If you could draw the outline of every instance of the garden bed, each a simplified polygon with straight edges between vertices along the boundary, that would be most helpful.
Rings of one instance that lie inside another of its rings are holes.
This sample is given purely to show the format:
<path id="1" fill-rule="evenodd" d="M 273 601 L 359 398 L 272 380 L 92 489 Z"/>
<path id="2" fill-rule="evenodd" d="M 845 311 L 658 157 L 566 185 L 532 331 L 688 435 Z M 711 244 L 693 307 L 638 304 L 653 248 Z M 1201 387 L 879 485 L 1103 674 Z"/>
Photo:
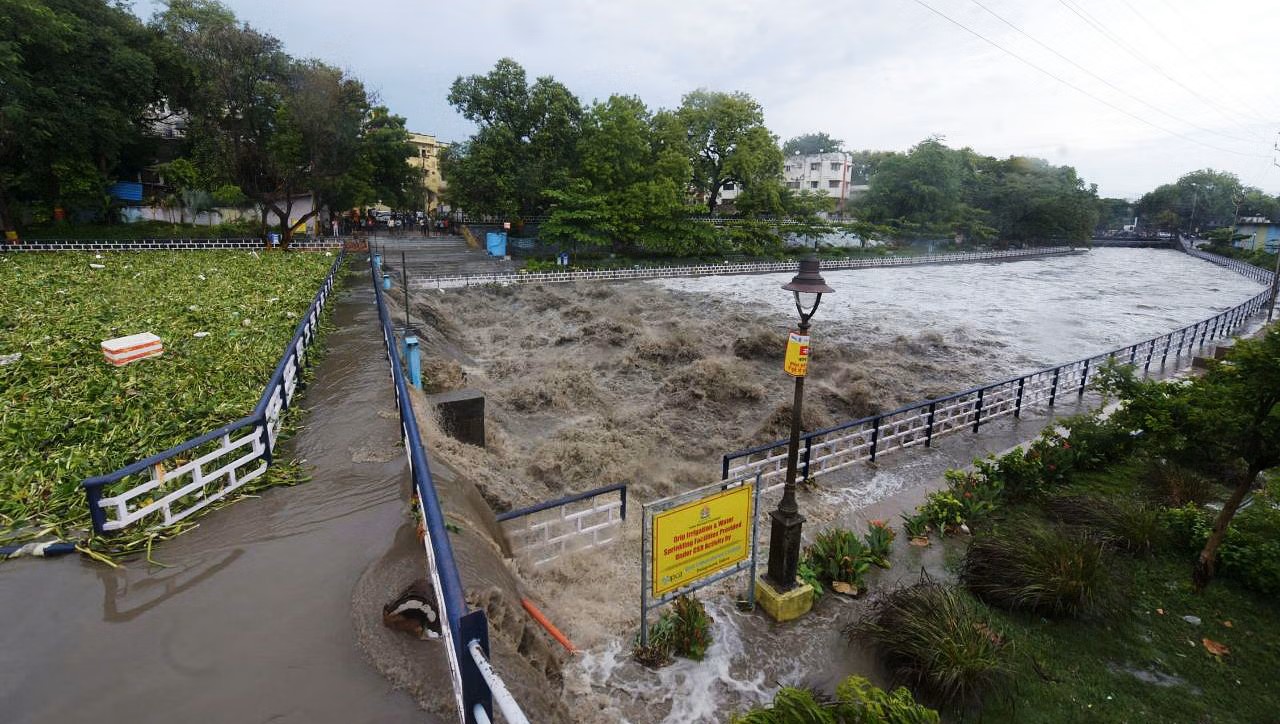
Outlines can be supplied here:
<path id="1" fill-rule="evenodd" d="M 202 251 L 198 252 L 71 253 L 0 256 L 0 358 L 13 360 L 0 366 L 0 516 L 7 539 L 20 539 L 42 531 L 75 538 L 89 526 L 81 480 L 117 469 L 244 416 L 253 409 L 295 329 L 334 260 L 331 255 Z M 152 332 L 163 340 L 164 355 L 117 368 L 104 361 L 100 341 L 141 332 Z M 302 477 L 299 465 L 280 460 L 256 486 L 295 482 Z M 140 534 L 128 534 L 117 539 L 116 546 L 126 546 Z"/>

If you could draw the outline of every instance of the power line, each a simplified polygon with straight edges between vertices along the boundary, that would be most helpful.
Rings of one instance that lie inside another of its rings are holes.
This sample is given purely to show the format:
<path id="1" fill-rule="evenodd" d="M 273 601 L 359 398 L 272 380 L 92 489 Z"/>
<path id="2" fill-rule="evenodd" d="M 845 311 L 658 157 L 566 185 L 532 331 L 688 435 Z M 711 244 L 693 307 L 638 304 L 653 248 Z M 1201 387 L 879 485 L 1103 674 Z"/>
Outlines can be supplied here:
<path id="1" fill-rule="evenodd" d="M 1171 46 L 1177 46 L 1186 53 L 1186 49 L 1176 43 L 1163 32 L 1159 28 L 1156 24 L 1139 11 L 1129 0 L 1121 0 L 1129 10 Z M 1238 111 L 1242 108 L 1256 121 L 1264 124 L 1269 123 L 1262 113 L 1245 99 L 1239 99 Z M 1193 23 L 1183 12 L 1165 0 L 1160 1 L 1179 15 L 1188 23 Z M 1196 69 L 1201 75 L 1212 83 L 1223 83 L 1220 79 L 1213 78 L 1196 64 Z M 1235 63 L 1231 61 L 1232 69 L 1237 75 L 1243 75 Z M 1194 58 L 1199 59 L 1203 57 L 1197 52 Z"/>
<path id="2" fill-rule="evenodd" d="M 1168 112 L 1137 96 L 1124 90 L 1102 76 L 1097 74 L 1048 45 L 997 13 L 979 0 L 970 0 L 976 5 L 1012 29 L 1069 64 L 1115 91 L 1164 116 L 1197 129 L 1203 132 L 1220 136 L 1227 139 L 1248 143 L 1254 143 L 1258 139 L 1249 139 L 1213 130 L 1202 126 Z"/>
<path id="3" fill-rule="evenodd" d="M 1203 102 L 1228 121 L 1240 127 L 1240 123 L 1228 115 L 1215 103 L 1168 73 L 1160 66 L 1120 39 L 1074 0 L 1058 0 L 1061 4 L 1086 23 L 1095 29 L 1108 40 L 1149 68 Z"/>
<path id="4" fill-rule="evenodd" d="M 980 39 L 1022 63 L 1089 98 L 1129 117 L 1162 132 L 1220 152 L 1249 157 L 1259 157 L 1259 154 L 1244 152 L 1223 148 L 1166 128 L 1095 95 L 1028 60 L 945 14 L 922 0 L 911 0 L 956 26 Z"/>

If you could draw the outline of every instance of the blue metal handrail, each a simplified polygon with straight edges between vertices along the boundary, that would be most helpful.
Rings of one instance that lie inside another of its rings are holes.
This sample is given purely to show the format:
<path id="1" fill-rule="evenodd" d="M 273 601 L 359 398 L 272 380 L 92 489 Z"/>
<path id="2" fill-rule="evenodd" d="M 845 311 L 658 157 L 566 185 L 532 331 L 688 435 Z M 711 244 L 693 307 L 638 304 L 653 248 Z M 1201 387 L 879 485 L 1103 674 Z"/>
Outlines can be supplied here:
<path id="1" fill-rule="evenodd" d="M 395 333 L 381 287 L 380 272 L 371 254 L 370 268 L 384 344 L 395 390 L 404 441 L 425 530 L 424 542 L 441 610 L 442 630 L 447 644 L 460 716 L 466 724 L 482 721 L 475 716 L 478 710 L 487 720 L 492 718 L 493 693 L 472 651 L 477 647 L 487 659 L 489 652 L 487 617 L 482 609 L 468 612 L 464 589 L 454 556 L 450 538 L 431 473 L 409 391 L 402 368 Z M 514 701 L 504 701 L 505 706 L 514 707 Z"/>
<path id="2" fill-rule="evenodd" d="M 1201 345 L 1212 327 L 1212 338 L 1217 338 L 1229 328 L 1233 328 L 1259 310 L 1269 297 L 1269 291 L 1264 291 L 1245 302 L 1209 318 L 1152 338 L 1110 351 L 991 383 L 987 383 L 943 396 L 912 403 L 895 409 L 848 421 L 802 434 L 801 439 L 808 448 L 816 438 L 877 422 L 874 430 L 879 431 L 878 421 L 897 415 L 927 408 L 975 394 L 981 395 L 993 389 L 1015 384 L 1022 385 L 1030 378 L 1051 374 L 1055 375 L 1054 398 L 1057 392 L 1056 378 L 1062 370 L 1128 354 L 1133 358 L 1138 350 L 1181 335 L 1178 350 L 1180 354 L 1186 333 L 1195 330 L 1202 335 Z M 1239 261 L 1188 248 L 1184 242 L 1183 249 L 1192 255 L 1233 270 L 1262 283 L 1271 284 L 1272 273 Z M 783 439 L 727 453 L 722 458 L 722 479 L 728 479 L 732 461 L 788 446 L 789 442 Z M 801 474 L 807 480 L 809 472 L 806 458 Z M 982 419 L 979 415 L 974 423 L 975 432 L 979 427 Z M 873 460 L 876 451 L 873 439 L 871 453 Z M 1081 385 L 1086 384 L 1087 372 L 1082 376 Z M 927 434 L 932 439 L 932 421 Z M 1222 323 L 1227 320 L 1230 327 Z"/>
<path id="3" fill-rule="evenodd" d="M 335 277 L 345 257 L 345 252 L 340 250 L 308 308 L 295 326 L 293 334 L 251 415 L 245 417 L 174 446 L 162 452 L 137 461 L 115 471 L 86 479 L 81 484 L 85 491 L 92 524 L 96 535 L 106 534 L 106 511 L 100 504 L 105 486 L 145 471 L 160 463 L 246 427 L 261 426 L 264 439 L 262 459 L 269 465 L 273 458 L 274 445 L 267 431 L 266 410 L 273 396 L 283 380 L 288 361 L 293 355 L 297 355 L 299 369 L 307 360 L 309 345 L 298 350 L 299 340 L 311 341 L 310 327 L 313 317 L 321 312 L 334 283 Z M 287 396 L 281 394 L 282 411 L 288 407 Z M 298 385 L 304 384 L 299 378 Z"/>

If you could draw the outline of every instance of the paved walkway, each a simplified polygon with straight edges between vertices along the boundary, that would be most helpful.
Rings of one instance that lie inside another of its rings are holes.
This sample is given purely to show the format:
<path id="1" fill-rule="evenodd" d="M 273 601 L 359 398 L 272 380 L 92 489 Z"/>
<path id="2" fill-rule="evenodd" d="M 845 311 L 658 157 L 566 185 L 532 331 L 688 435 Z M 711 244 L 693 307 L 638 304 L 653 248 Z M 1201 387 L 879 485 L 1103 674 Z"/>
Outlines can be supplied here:
<path id="1" fill-rule="evenodd" d="M 336 305 L 328 349 L 303 400 L 309 412 L 288 447 L 315 477 L 299 487 L 274 489 L 201 518 L 197 529 L 154 548 L 154 558 L 168 567 L 160 568 L 138 559 L 117 570 L 74 556 L 51 560 L 18 560 L 0 566 L 0 718 L 7 724 L 46 722 L 393 722 L 433 720 L 376 672 L 359 648 L 353 618 L 352 593 L 361 574 L 392 548 L 396 530 L 409 525 L 401 495 L 407 472 L 371 289 L 358 261 L 345 292 Z M 381 616 L 365 603 L 356 616 Z"/>

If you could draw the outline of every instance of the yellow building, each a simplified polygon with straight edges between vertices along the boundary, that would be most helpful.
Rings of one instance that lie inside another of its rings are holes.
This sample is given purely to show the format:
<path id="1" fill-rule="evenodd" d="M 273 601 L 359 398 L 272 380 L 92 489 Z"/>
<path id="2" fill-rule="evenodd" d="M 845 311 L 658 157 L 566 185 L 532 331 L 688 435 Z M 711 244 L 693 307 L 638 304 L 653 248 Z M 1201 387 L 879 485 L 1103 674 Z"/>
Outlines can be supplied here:
<path id="1" fill-rule="evenodd" d="M 409 162 L 418 171 L 422 190 L 423 206 L 426 210 L 436 209 L 439 204 L 441 190 L 445 185 L 440 173 L 439 154 L 448 144 L 438 141 L 433 135 L 413 132 L 409 132 L 409 142 L 413 149 Z"/>

